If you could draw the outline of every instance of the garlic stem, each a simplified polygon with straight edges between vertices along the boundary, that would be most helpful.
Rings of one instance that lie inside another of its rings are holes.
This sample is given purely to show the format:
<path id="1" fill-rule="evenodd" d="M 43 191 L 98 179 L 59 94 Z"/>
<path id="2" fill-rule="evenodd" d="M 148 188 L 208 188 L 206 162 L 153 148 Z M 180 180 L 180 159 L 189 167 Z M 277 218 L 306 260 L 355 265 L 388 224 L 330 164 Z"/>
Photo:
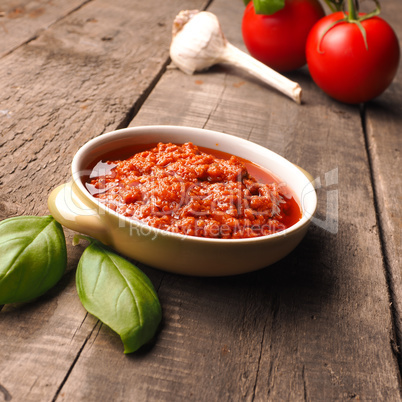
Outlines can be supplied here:
<path id="1" fill-rule="evenodd" d="M 297 83 L 290 80 L 229 43 L 222 32 L 220 24 L 216 16 L 209 12 L 194 10 L 184 10 L 177 15 L 173 24 L 172 39 L 170 50 L 170 55 L 174 64 L 184 72 L 188 74 L 192 74 L 196 71 L 202 71 L 218 63 L 227 63 L 240 68 L 257 78 L 275 88 L 289 97 L 299 104 L 301 103 L 301 87 Z"/>
<path id="2" fill-rule="evenodd" d="M 246 71 L 250 74 L 278 90 L 288 96 L 300 105 L 301 101 L 302 90 L 299 84 L 290 80 L 264 64 L 239 49 L 228 42 L 227 42 L 224 53 L 221 56 L 221 62 L 225 64 L 225 62 L 240 68 Z"/>

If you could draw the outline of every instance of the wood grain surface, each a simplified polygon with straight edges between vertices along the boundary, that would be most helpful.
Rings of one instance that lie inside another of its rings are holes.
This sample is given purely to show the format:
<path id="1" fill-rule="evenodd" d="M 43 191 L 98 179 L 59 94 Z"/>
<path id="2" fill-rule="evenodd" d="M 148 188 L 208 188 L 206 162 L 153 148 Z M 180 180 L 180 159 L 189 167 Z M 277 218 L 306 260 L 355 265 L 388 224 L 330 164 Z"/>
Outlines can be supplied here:
<path id="1" fill-rule="evenodd" d="M 235 68 L 221 65 L 189 77 L 168 63 L 171 22 L 180 9 L 205 8 L 207 3 L 200 0 L 174 0 L 149 3 L 127 0 L 60 2 L 26 1 L 25 9 L 42 6 L 50 13 L 31 25 L 27 34 L 13 35 L 18 46 L 0 42 L 0 150 L 0 219 L 23 214 L 47 215 L 46 198 L 53 187 L 68 180 L 70 163 L 75 151 L 89 139 L 110 130 L 127 126 L 167 124 L 201 127 L 240 136 L 271 149 L 310 172 L 315 179 L 319 203 L 314 222 L 300 246 L 286 258 L 272 266 L 250 274 L 224 278 L 196 278 L 169 274 L 139 264 L 155 285 L 163 308 L 163 325 L 154 342 L 137 353 L 124 356 L 120 337 L 83 310 L 75 290 L 75 267 L 85 245 L 71 247 L 72 231 L 66 230 L 69 260 L 67 274 L 53 290 L 32 303 L 4 306 L 0 312 L 0 401 L 248 401 L 401 400 L 400 354 L 402 303 L 400 263 L 400 179 L 401 71 L 387 93 L 364 106 L 349 106 L 331 100 L 314 85 L 306 67 L 288 76 L 303 87 L 303 105 L 299 105 Z M 229 41 L 244 50 L 240 28 L 244 2 L 213 0 L 208 9 L 218 16 Z M 383 15 L 397 28 L 402 9 L 399 0 L 383 4 Z M 8 19 L 8 32 L 18 29 L 17 20 Z M 6 0 L 6 13 L 22 4 Z"/>
<path id="2" fill-rule="evenodd" d="M 0 166 L 0 218 L 27 214 L 41 215 L 48 214 L 47 197 L 52 188 L 68 180 L 70 163 L 75 151 L 88 140 L 108 130 L 119 127 L 142 101 L 167 63 L 171 26 L 174 17 L 183 7 L 204 8 L 203 1 L 177 1 L 145 3 L 137 1 L 113 1 L 79 2 L 82 6 L 71 13 L 67 11 L 57 17 L 57 21 L 32 40 L 20 38 L 20 46 L 0 59 L 1 127 L 0 147 L 2 155 Z M 91 333 L 97 333 L 97 321 L 86 314 L 80 303 L 75 290 L 74 273 L 82 247 L 71 247 L 72 233 L 66 229 L 69 260 L 68 272 L 55 289 L 33 304 L 3 306 L 0 317 L 1 338 L 0 375 L 0 398 L 27 401 L 41 401 L 55 398 Z M 53 13 L 53 5 L 44 4 L 45 12 Z"/>
<path id="3" fill-rule="evenodd" d="M 369 156 L 372 169 L 372 178 L 376 195 L 376 210 L 381 231 L 385 267 L 392 303 L 391 307 L 395 317 L 395 328 L 398 338 L 402 341 L 402 263 L 401 259 L 402 241 L 402 218 L 401 214 L 402 184 L 401 172 L 402 168 L 402 138 L 401 134 L 402 120 L 402 70 L 400 67 L 392 85 L 382 96 L 366 105 L 365 112 L 365 126 Z M 389 22 L 396 32 L 401 44 L 402 28 L 398 15 L 401 11 L 401 4 L 396 2 L 385 5 L 382 16 Z M 402 362 L 402 358 L 399 353 L 399 361 Z"/>
<path id="4" fill-rule="evenodd" d="M 21 46 L 35 39 L 39 36 L 52 25 L 69 14 L 74 12 L 91 0 L 71 0 L 67 2 L 60 0 L 28 0 L 24 1 L 14 0 L 2 0 L 0 6 L 0 57 L 4 56 Z"/>

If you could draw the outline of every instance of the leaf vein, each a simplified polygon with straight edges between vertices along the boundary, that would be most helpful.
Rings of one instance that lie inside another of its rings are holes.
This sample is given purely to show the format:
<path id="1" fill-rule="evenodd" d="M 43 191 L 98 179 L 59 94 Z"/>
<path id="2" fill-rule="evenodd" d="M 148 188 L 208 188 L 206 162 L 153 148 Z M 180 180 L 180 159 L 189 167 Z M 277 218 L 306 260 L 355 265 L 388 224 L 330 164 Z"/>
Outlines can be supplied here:
<path id="1" fill-rule="evenodd" d="M 13 261 L 10 265 L 5 273 L 2 277 L 2 279 L 6 278 L 10 273 L 18 262 L 18 261 L 24 254 L 28 249 L 37 239 L 48 227 L 48 226 L 52 224 L 53 220 L 50 220 L 50 222 L 46 224 L 46 226 L 37 233 L 29 242 L 25 247 L 21 248 L 20 252 L 16 254 L 16 256 Z M 23 279 L 23 275 L 20 275 L 17 288 L 18 290 Z M 20 237 L 20 239 L 26 239 L 27 237 L 28 236 L 26 236 Z"/>
<path id="2" fill-rule="evenodd" d="M 119 267 L 118 265 L 112 257 L 111 255 L 107 254 L 107 256 L 115 267 L 116 269 L 124 280 L 126 284 L 126 288 L 129 289 L 131 295 L 136 309 L 137 315 L 139 317 L 140 325 L 141 327 L 143 324 L 143 317 L 142 317 L 137 298 L 135 296 L 135 292 L 127 278 L 122 272 Z"/>

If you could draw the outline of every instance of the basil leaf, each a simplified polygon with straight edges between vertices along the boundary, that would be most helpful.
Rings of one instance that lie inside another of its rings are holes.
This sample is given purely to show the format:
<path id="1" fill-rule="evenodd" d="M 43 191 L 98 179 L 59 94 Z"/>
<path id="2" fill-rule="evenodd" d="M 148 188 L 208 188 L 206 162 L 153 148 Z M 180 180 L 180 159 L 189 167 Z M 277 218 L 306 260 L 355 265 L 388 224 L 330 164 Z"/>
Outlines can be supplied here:
<path id="1" fill-rule="evenodd" d="M 40 217 L 36 216 L 21 216 L 0 221 L 0 304 L 29 301 L 43 294 L 57 283 L 65 272 L 67 260 L 66 244 L 63 230 L 60 224 L 51 216 Z"/>
<path id="2" fill-rule="evenodd" d="M 79 297 L 85 309 L 119 334 L 124 346 L 124 353 L 130 353 L 135 351 L 154 337 L 162 318 L 162 310 L 155 290 L 149 278 L 137 267 L 104 246 L 99 242 L 94 240 L 84 251 L 79 262 L 76 274 L 76 284 Z"/>
<path id="3" fill-rule="evenodd" d="M 253 0 L 253 3 L 256 14 L 261 14 L 270 15 L 282 9 L 285 5 L 285 0 Z"/>

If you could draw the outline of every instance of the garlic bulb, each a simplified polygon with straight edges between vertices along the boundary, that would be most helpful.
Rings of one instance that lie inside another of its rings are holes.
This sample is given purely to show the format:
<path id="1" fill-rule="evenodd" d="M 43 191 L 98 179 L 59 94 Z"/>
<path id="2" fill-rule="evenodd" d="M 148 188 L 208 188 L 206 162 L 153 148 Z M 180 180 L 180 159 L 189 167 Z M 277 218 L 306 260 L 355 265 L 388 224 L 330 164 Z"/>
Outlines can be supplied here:
<path id="1" fill-rule="evenodd" d="M 213 13 L 209 12 L 194 10 L 186 10 L 180 12 L 176 17 L 173 24 L 172 35 L 172 40 L 170 48 L 170 56 L 174 64 L 180 69 L 187 74 L 192 74 L 197 71 L 202 71 L 218 63 L 228 63 L 243 69 L 254 76 L 288 96 L 298 103 L 301 104 L 301 89 L 300 85 L 290 80 L 229 43 L 223 33 L 218 19 Z"/>

